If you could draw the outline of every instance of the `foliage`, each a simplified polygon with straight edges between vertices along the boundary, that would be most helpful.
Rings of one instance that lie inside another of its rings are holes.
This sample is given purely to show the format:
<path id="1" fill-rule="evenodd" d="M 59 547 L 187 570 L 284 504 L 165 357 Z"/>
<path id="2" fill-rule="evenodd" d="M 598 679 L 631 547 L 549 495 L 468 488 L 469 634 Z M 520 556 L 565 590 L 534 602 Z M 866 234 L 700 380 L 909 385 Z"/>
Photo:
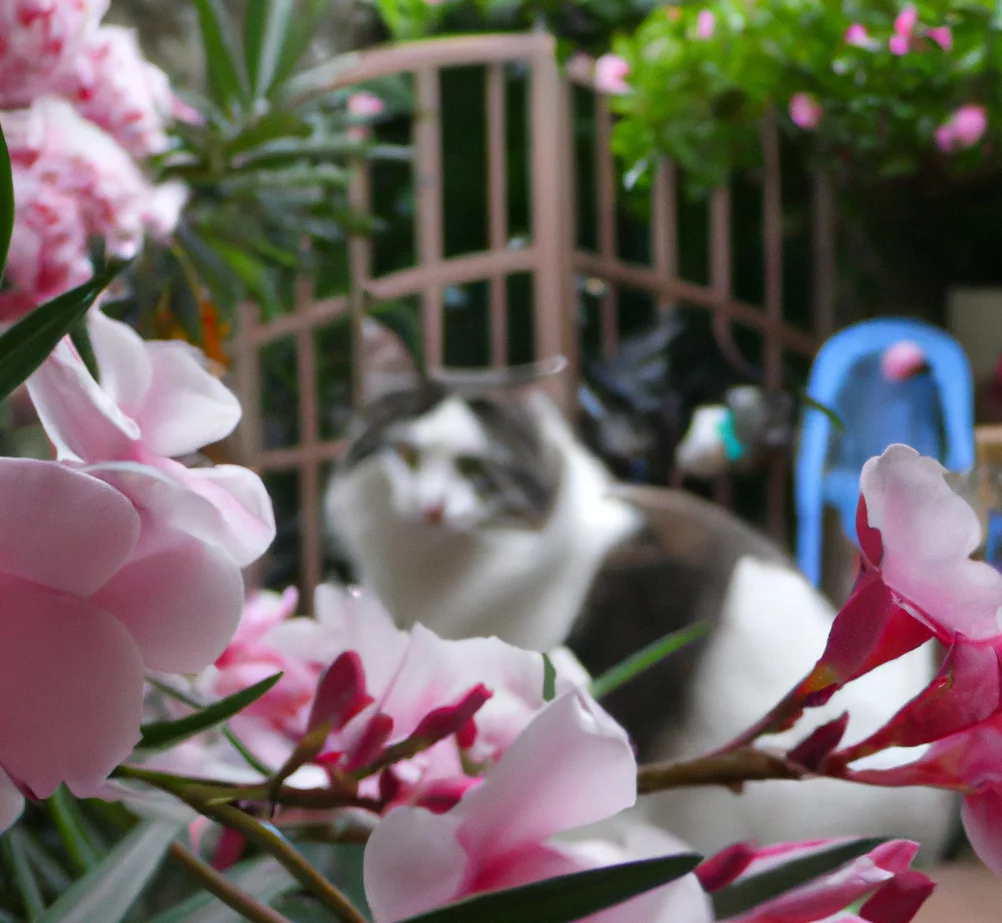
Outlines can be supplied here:
<path id="1" fill-rule="evenodd" d="M 1002 59 L 996 4 L 982 0 L 937 0 L 910 7 L 853 0 L 786 0 L 769 4 L 723 0 L 705 5 L 661 6 L 652 12 L 634 34 L 618 39 L 614 49 L 628 61 L 631 92 L 616 99 L 615 109 L 624 116 L 615 128 L 614 148 L 640 172 L 655 152 L 679 161 L 697 192 L 720 184 L 731 169 L 757 165 L 761 160 L 760 122 L 769 109 L 776 110 L 785 129 L 809 145 L 817 159 L 858 176 L 896 176 L 914 172 L 935 159 L 937 145 L 948 150 L 957 170 L 975 167 L 992 155 L 990 143 L 950 144 L 939 132 L 959 107 L 972 104 L 987 109 L 989 132 L 996 132 L 1002 116 L 999 75 Z"/>

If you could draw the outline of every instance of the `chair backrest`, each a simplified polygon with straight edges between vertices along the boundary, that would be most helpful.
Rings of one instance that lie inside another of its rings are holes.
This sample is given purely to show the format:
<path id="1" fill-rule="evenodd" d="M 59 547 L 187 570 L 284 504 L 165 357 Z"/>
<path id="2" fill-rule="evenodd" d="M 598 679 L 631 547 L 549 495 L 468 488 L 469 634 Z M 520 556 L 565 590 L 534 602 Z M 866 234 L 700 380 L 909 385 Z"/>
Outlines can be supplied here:
<path id="1" fill-rule="evenodd" d="M 809 579 L 818 586 L 821 576 L 821 537 L 826 478 L 857 478 L 864 461 L 899 441 L 937 458 L 950 470 L 964 472 L 974 466 L 974 391 L 970 364 L 959 342 L 938 327 L 913 319 L 883 318 L 859 323 L 837 332 L 821 348 L 812 368 L 806 393 L 815 401 L 833 409 L 844 422 L 845 432 L 838 431 L 826 415 L 812 408 L 805 408 L 795 467 L 795 499 L 798 517 L 797 540 L 798 564 Z M 898 382 L 886 381 L 880 371 L 880 357 L 887 348 L 900 341 L 913 341 L 924 351 L 930 373 Z M 845 510 L 842 520 L 851 524 L 853 511 Z M 854 505 L 854 492 L 846 492 Z"/>

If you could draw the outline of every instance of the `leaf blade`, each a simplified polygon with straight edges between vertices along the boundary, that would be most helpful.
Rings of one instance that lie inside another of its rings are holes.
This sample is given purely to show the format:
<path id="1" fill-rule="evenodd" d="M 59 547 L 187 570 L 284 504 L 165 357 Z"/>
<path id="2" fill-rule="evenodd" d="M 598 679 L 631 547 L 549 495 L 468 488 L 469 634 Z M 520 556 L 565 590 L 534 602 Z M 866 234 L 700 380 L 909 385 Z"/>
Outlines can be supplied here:
<path id="1" fill-rule="evenodd" d="M 244 32 L 245 60 L 251 91 L 255 99 L 265 97 L 273 82 L 279 63 L 282 58 L 287 41 L 295 0 L 249 0 L 245 11 Z"/>
<path id="2" fill-rule="evenodd" d="M 206 70 L 210 95 L 215 103 L 226 111 L 237 111 L 245 99 L 244 85 L 226 26 L 227 20 L 218 0 L 194 0 L 205 54 Z"/>
<path id="3" fill-rule="evenodd" d="M 649 859 L 560 876 L 520 887 L 479 895 L 430 912 L 409 918 L 402 923 L 468 923 L 471 919 L 481 923 L 570 923 L 682 877 L 692 871 L 702 859 L 693 853 L 681 855 Z"/>
<path id="4" fill-rule="evenodd" d="M 172 841 L 183 826 L 177 822 L 149 821 L 138 826 L 116 845 L 101 863 L 77 881 L 37 919 L 37 923 L 120 923 L 140 893 L 155 873 Z"/>
<path id="5" fill-rule="evenodd" d="M 14 219 L 14 196 L 12 180 L 12 171 L 9 153 L 3 133 L 0 128 L 0 274 L 4 269 L 11 239 Z"/>
<path id="6" fill-rule="evenodd" d="M 0 336 L 0 400 L 8 396 L 38 368 L 65 334 L 83 317 L 107 285 L 124 267 L 126 263 L 115 263 L 109 265 L 83 284 L 37 307 Z"/>
<path id="7" fill-rule="evenodd" d="M 247 688 L 214 703 L 190 715 L 175 721 L 147 723 L 141 727 L 142 735 L 136 750 L 157 750 L 169 747 L 225 721 L 267 693 L 282 677 L 283 673 L 279 672 Z"/>
<path id="8" fill-rule="evenodd" d="M 594 698 L 600 699 L 631 680 L 670 654 L 706 635 L 712 629 L 708 622 L 702 622 L 671 633 L 642 648 L 605 672 L 591 683 L 589 690 Z"/>

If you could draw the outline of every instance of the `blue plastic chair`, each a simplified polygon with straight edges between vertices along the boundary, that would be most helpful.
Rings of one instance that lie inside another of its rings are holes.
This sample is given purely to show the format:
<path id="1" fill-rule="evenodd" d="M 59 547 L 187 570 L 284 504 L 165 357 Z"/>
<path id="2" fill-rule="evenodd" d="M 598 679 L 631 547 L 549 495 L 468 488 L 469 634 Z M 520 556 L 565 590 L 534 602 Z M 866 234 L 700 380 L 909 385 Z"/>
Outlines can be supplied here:
<path id="1" fill-rule="evenodd" d="M 795 467 L 795 500 L 798 517 L 797 556 L 800 568 L 816 587 L 821 581 L 823 508 L 828 504 L 838 510 L 845 533 L 857 544 L 855 521 L 861 468 L 868 458 L 882 453 L 890 444 L 903 443 L 940 460 L 951 471 L 968 472 L 975 462 L 973 381 L 970 365 L 961 345 L 943 330 L 915 319 L 882 318 L 855 324 L 834 334 L 820 349 L 811 371 L 806 392 L 813 400 L 834 410 L 846 426 L 844 433 L 836 428 L 825 413 L 805 407 Z M 903 339 L 915 342 L 924 351 L 930 371 L 899 382 L 888 382 L 881 373 L 880 358 L 887 348 Z"/>

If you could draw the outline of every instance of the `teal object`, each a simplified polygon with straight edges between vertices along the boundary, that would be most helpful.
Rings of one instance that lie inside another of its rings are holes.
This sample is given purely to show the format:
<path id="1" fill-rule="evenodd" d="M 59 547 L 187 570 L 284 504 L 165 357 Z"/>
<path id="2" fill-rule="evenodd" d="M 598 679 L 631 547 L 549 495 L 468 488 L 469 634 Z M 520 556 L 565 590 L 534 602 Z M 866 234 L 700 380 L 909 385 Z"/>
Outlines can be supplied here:
<path id="1" fill-rule="evenodd" d="M 719 433 L 724 443 L 726 455 L 729 462 L 733 462 L 741 459 L 746 453 L 746 447 L 741 443 L 736 434 L 734 427 L 734 416 L 732 411 L 728 411 L 726 416 L 719 425 Z"/>

